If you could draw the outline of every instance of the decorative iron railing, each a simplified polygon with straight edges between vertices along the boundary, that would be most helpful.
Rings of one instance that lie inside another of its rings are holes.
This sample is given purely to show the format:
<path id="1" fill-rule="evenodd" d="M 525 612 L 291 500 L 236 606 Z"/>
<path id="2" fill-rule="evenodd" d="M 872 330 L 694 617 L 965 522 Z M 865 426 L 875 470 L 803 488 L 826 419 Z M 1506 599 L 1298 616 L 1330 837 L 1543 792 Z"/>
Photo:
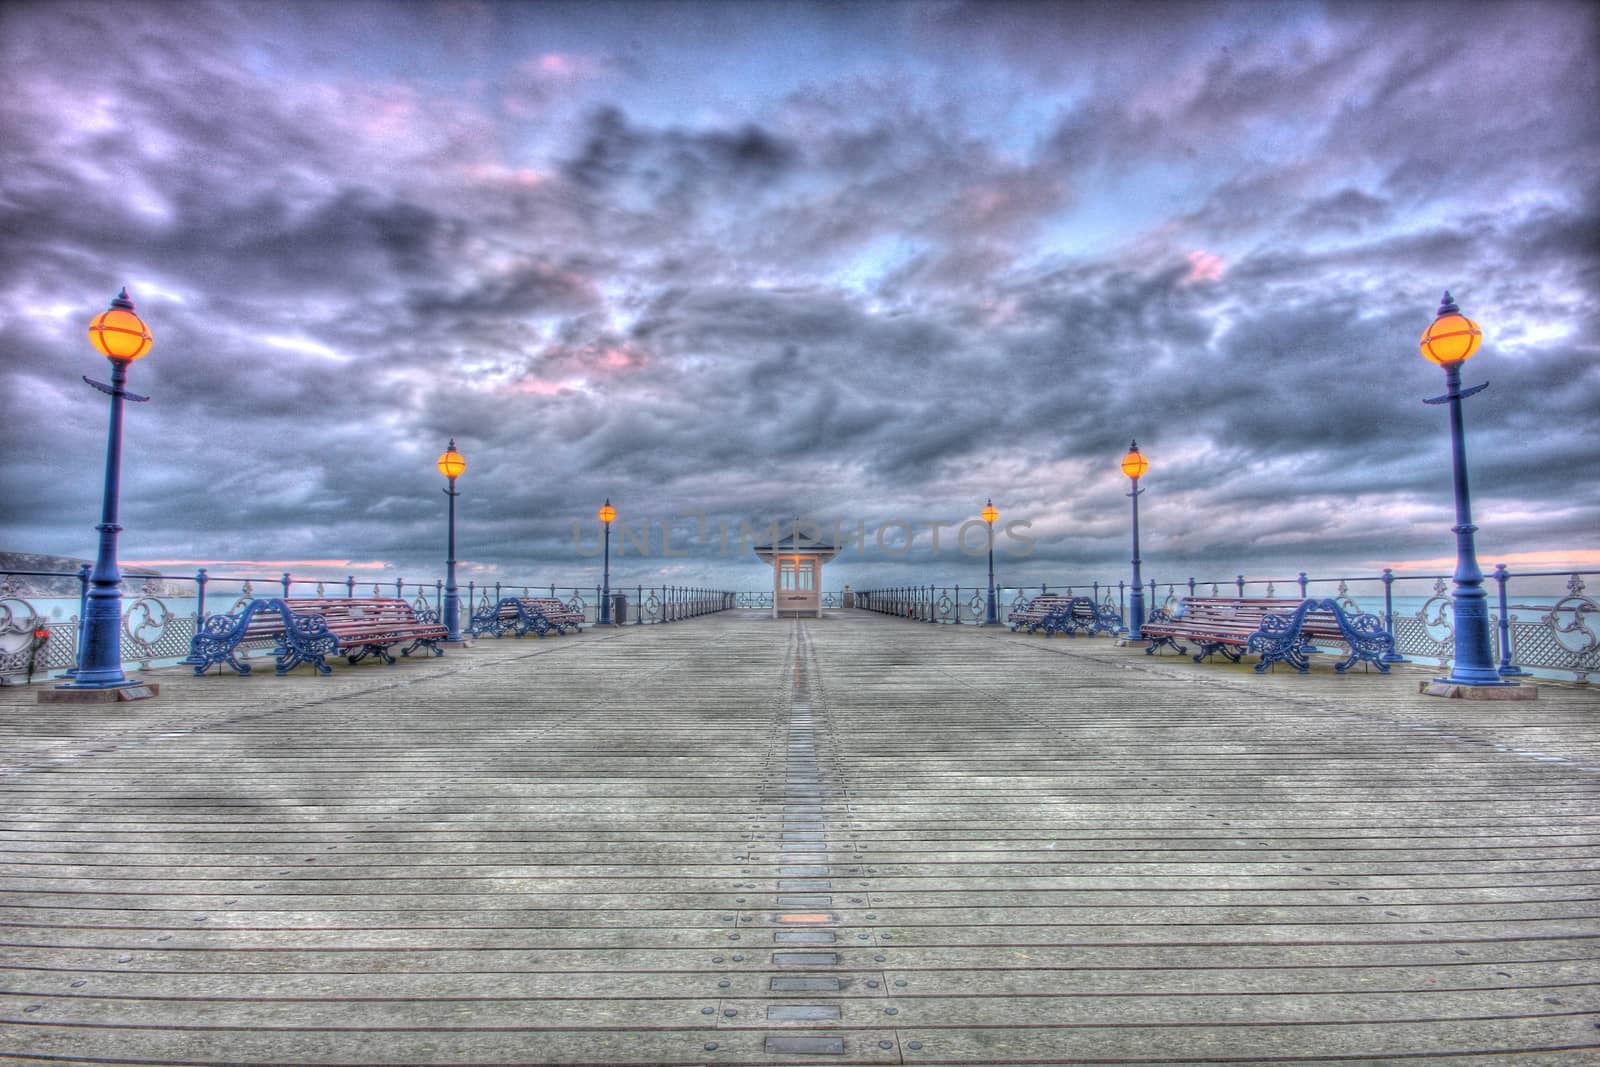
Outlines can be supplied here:
<path id="1" fill-rule="evenodd" d="M 408 599 L 418 610 L 442 611 L 444 582 L 409 583 L 403 578 L 377 582 L 282 575 L 277 578 L 212 576 L 202 569 L 194 575 L 124 575 L 121 647 L 124 665 L 138 671 L 175 663 L 187 656 L 199 622 L 216 613 L 235 613 L 256 597 L 335 596 L 392 596 Z M 87 564 L 77 572 L 35 571 L 0 571 L 0 686 L 71 674 L 76 667 L 89 573 Z M 737 594 L 699 586 L 612 586 L 614 618 L 621 626 L 668 623 L 733 608 Z M 503 597 L 557 597 L 591 624 L 599 619 L 602 587 L 468 582 L 459 589 L 463 628 L 476 610 L 493 607 Z M 245 654 L 270 650 L 267 642 L 244 645 Z"/>
<path id="2" fill-rule="evenodd" d="M 1350 612 L 1368 612 L 1382 616 L 1395 636 L 1399 653 L 1410 659 L 1441 666 L 1451 663 L 1454 655 L 1453 604 L 1448 575 L 1397 575 L 1388 569 L 1378 575 L 1311 578 L 1304 571 L 1292 578 L 1247 578 L 1241 575 L 1225 580 L 1148 581 L 1145 610 L 1172 609 L 1187 595 L 1286 597 L 1331 596 Z M 1524 673 L 1585 683 L 1600 670 L 1600 605 L 1587 590 L 1600 571 L 1510 572 L 1503 564 L 1491 573 L 1492 623 L 1500 658 L 1500 673 L 1509 677 Z M 981 624 L 986 617 L 984 587 L 915 585 L 856 591 L 855 607 L 924 623 Z M 1000 621 L 1041 593 L 1086 596 L 1125 620 L 1128 588 L 1125 582 L 1090 582 L 997 588 L 997 614 Z"/>
<path id="3" fill-rule="evenodd" d="M 409 583 L 402 578 L 377 582 L 282 575 L 277 578 L 211 576 L 203 570 L 194 575 L 124 575 L 123 660 L 132 669 L 146 670 L 185 658 L 199 618 L 236 610 L 255 596 L 392 595 L 409 599 L 419 608 L 442 609 L 443 582 Z M 1587 590 L 1600 571 L 1551 571 L 1512 573 L 1501 565 L 1490 576 L 1495 607 L 1491 615 L 1503 674 L 1526 673 L 1587 683 L 1600 669 L 1600 604 Z M 1187 595 L 1333 596 L 1349 610 L 1383 615 L 1394 634 L 1400 653 L 1413 660 L 1444 666 L 1454 653 L 1453 608 L 1448 575 L 1396 575 L 1386 570 L 1381 575 L 1277 578 L 1151 580 L 1145 588 L 1147 610 L 1173 607 Z M 75 668 L 89 567 L 76 572 L 0 571 L 0 685 L 65 675 Z M 613 586 L 614 618 L 621 625 L 659 624 L 730 609 L 770 610 L 772 590 L 722 591 L 697 586 Z M 853 607 L 928 623 L 975 624 L 985 621 L 986 589 L 974 586 L 915 585 L 856 591 Z M 460 590 L 463 619 L 507 596 L 556 596 L 591 623 L 599 618 L 600 586 L 468 581 Z M 1087 596 L 1108 611 L 1126 618 L 1127 583 L 1089 582 L 997 589 L 999 621 L 1040 593 Z M 822 608 L 836 610 L 846 603 L 843 592 L 823 591 Z"/>

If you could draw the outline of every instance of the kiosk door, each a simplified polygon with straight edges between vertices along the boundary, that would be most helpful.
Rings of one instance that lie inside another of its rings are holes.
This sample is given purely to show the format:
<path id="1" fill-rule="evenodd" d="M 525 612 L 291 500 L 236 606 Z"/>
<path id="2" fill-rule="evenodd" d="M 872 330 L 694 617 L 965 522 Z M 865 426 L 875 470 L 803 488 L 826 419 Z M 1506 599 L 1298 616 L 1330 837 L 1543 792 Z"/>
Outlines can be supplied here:
<path id="1" fill-rule="evenodd" d="M 779 572 L 777 609 L 782 613 L 803 613 L 813 615 L 819 614 L 818 561 L 814 557 L 798 556 L 780 556 L 778 560 Z"/>

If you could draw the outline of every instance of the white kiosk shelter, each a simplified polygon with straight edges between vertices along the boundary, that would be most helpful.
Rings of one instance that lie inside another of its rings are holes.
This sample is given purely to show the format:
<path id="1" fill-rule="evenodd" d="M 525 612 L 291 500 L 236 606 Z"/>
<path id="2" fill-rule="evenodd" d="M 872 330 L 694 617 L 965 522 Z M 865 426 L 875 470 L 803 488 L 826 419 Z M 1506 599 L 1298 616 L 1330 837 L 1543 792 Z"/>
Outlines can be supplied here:
<path id="1" fill-rule="evenodd" d="M 840 549 L 831 544 L 813 540 L 796 532 L 770 544 L 752 546 L 759 558 L 773 566 L 773 598 L 772 617 L 789 616 L 821 617 L 821 575 L 823 565 L 836 557 Z"/>

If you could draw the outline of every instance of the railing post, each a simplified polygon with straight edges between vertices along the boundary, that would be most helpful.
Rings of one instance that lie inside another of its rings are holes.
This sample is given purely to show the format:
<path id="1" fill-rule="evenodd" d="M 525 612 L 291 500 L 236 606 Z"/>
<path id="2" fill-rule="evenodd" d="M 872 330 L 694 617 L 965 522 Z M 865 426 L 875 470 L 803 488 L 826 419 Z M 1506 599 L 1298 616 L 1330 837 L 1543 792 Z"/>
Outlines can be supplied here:
<path id="1" fill-rule="evenodd" d="M 1122 628 L 1122 632 L 1126 633 L 1127 629 L 1126 621 L 1127 617 L 1125 602 L 1125 581 L 1120 579 L 1117 584 L 1118 590 L 1118 612 L 1124 623 Z"/>
<path id="2" fill-rule="evenodd" d="M 1497 583 L 1498 589 L 1499 624 L 1501 651 L 1501 661 L 1496 672 L 1502 677 L 1522 676 L 1528 673 L 1515 665 L 1512 660 L 1507 594 L 1507 583 L 1510 576 L 1505 564 L 1496 564 L 1493 576 Z"/>
<path id="3" fill-rule="evenodd" d="M 502 586 L 501 582 L 497 580 L 495 584 L 495 602 L 497 605 L 502 598 Z"/>
<path id="4" fill-rule="evenodd" d="M 349 575 L 346 580 L 347 590 L 347 597 L 354 598 L 354 590 L 355 580 L 353 575 Z"/>
<path id="5" fill-rule="evenodd" d="M 439 613 L 441 618 L 443 618 L 442 598 L 443 594 L 443 581 L 436 578 L 436 599 L 435 610 Z"/>
<path id="6" fill-rule="evenodd" d="M 642 594 L 642 585 L 636 587 L 636 601 L 634 615 L 636 625 L 642 625 L 643 619 L 642 617 L 644 600 Z"/>
<path id="7" fill-rule="evenodd" d="M 1189 594 L 1191 597 L 1195 595 L 1196 584 L 1196 580 L 1192 575 L 1188 580 L 1188 584 Z"/>
<path id="8" fill-rule="evenodd" d="M 1394 576 L 1391 568 L 1384 568 L 1382 578 L 1384 585 L 1384 600 L 1385 604 L 1384 613 L 1387 629 L 1391 635 L 1396 637 L 1396 650 L 1386 654 L 1382 657 L 1383 661 L 1388 663 L 1407 662 L 1406 658 L 1398 653 L 1398 637 L 1395 633 L 1394 618 L 1392 602 L 1392 588 Z"/>
<path id="9" fill-rule="evenodd" d="M 80 583 L 80 606 L 75 644 L 72 650 L 72 666 L 64 670 L 63 674 L 70 677 L 76 677 L 79 656 L 85 640 L 85 630 L 87 623 L 87 603 L 89 584 L 92 568 L 90 564 L 84 563 L 80 567 L 77 575 Z"/>
<path id="10" fill-rule="evenodd" d="M 396 595 L 397 599 L 404 599 L 403 593 L 404 579 L 399 577 L 396 581 Z"/>
<path id="11" fill-rule="evenodd" d="M 282 586 L 284 598 L 288 599 L 290 595 L 290 590 L 291 578 L 289 572 L 284 572 L 280 578 Z"/>
<path id="12" fill-rule="evenodd" d="M 1308 577 L 1305 571 L 1299 572 L 1297 580 L 1300 587 L 1302 601 L 1308 597 Z"/>
<path id="13" fill-rule="evenodd" d="M 197 590 L 197 607 L 196 614 L 197 620 L 196 631 L 197 635 L 203 626 L 206 617 L 205 612 L 205 606 L 206 584 L 209 580 L 206 568 L 200 568 L 197 572 L 196 578 Z"/>
<path id="14" fill-rule="evenodd" d="M 1245 580 L 1243 575 L 1238 575 L 1236 581 L 1238 592 L 1238 597 L 1242 599 L 1244 596 L 1244 592 Z"/>

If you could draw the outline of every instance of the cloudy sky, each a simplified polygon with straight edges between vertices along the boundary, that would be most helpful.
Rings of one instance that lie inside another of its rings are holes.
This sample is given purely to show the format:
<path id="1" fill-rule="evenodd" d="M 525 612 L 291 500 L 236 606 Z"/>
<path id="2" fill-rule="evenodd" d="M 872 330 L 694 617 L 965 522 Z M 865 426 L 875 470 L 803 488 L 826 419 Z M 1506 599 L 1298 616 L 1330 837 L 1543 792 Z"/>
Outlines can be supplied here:
<path id="1" fill-rule="evenodd" d="M 177 573 L 245 567 L 434 578 L 443 569 L 445 500 L 434 460 L 453 436 L 468 461 L 460 502 L 462 575 L 591 582 L 595 509 L 607 495 L 652 545 L 615 563 L 618 580 L 764 584 L 738 530 L 800 515 L 866 534 L 828 581 L 982 580 L 982 563 L 950 550 L 950 538 L 989 498 L 1034 544 L 1000 540 L 1003 577 L 1053 581 L 1121 574 L 1129 554 L 1123 452 L 1135 437 L 1151 461 L 1140 512 L 1147 575 L 1174 576 L 1435 566 L 1453 553 L 1448 443 L 1441 373 L 1416 348 L 1447 287 L 1487 337 L 1464 377 L 1494 386 L 1467 403 L 1473 494 L 1484 563 L 1600 565 L 1600 108 L 1600 21 L 1589 3 L 540 3 L 89 3 L 12 0 L 0 12 L 0 549 L 91 556 L 98 516 L 107 410 L 79 375 L 106 376 L 84 327 L 125 284 L 156 339 L 130 385 L 155 399 L 128 411 L 121 556 Z M 894 522 L 918 523 L 910 557 L 890 556 L 905 534 Z M 946 523 L 937 560 L 928 522 Z"/>

